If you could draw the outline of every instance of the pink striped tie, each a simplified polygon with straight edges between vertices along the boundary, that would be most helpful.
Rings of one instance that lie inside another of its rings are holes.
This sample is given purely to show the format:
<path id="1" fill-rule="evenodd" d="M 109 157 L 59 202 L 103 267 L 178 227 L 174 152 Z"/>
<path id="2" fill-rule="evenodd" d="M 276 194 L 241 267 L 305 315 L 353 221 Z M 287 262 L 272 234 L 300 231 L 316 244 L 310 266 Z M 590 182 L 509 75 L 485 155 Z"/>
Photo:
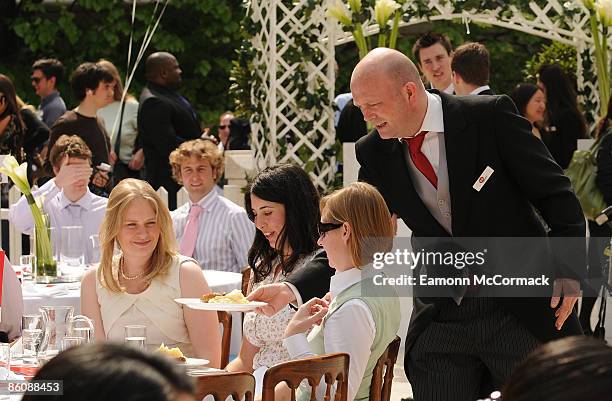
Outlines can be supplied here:
<path id="1" fill-rule="evenodd" d="M 181 254 L 187 256 L 192 257 L 195 247 L 197 236 L 197 231 L 198 227 L 199 217 L 204 208 L 194 203 L 191 207 L 188 218 L 188 221 L 184 231 L 179 250 Z"/>

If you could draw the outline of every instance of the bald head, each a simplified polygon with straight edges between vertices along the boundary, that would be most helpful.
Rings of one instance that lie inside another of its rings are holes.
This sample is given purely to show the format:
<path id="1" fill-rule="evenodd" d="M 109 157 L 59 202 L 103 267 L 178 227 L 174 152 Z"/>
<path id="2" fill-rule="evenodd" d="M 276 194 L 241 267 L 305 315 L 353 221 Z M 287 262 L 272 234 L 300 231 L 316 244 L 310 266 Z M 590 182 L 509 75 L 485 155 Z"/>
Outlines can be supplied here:
<path id="1" fill-rule="evenodd" d="M 175 56 L 167 52 L 157 52 L 150 55 L 145 62 L 145 74 L 147 81 L 153 82 L 163 86 L 170 86 L 172 87 L 180 85 L 180 77 L 181 71 Z"/>
<path id="2" fill-rule="evenodd" d="M 416 83 L 424 90 L 417 67 L 413 64 L 411 60 L 402 53 L 396 50 L 387 48 L 376 48 L 370 52 L 358 63 L 353 72 L 351 80 L 351 87 L 355 81 L 368 80 L 375 78 L 379 78 L 388 79 L 393 86 L 401 87 L 408 82 L 412 82 Z"/>

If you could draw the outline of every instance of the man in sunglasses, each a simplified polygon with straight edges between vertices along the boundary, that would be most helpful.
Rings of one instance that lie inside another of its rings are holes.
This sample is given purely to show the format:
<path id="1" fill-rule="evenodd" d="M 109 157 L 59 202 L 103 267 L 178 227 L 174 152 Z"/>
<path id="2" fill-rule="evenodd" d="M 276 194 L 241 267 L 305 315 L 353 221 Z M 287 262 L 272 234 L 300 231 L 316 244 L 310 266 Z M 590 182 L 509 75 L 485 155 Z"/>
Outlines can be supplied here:
<path id="1" fill-rule="evenodd" d="M 219 150 L 224 151 L 228 146 L 228 141 L 230 137 L 230 123 L 234 116 L 232 112 L 226 111 L 219 117 L 218 136 L 219 142 L 218 146 Z"/>
<path id="2" fill-rule="evenodd" d="M 48 127 L 52 127 L 59 117 L 63 115 L 66 111 L 65 103 L 61 96 L 57 88 L 64 76 L 64 66 L 58 59 L 38 59 L 32 66 L 32 70 L 31 81 L 36 93 L 41 99 L 39 110 L 41 119 Z"/>

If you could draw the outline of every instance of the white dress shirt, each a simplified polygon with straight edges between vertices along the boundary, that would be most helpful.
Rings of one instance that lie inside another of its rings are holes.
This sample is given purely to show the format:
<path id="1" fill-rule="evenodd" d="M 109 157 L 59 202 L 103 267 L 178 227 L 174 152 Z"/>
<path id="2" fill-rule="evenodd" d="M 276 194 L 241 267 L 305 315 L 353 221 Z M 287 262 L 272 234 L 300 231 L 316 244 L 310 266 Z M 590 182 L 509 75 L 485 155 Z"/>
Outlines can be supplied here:
<path id="1" fill-rule="evenodd" d="M 455 89 L 454 84 L 452 81 L 449 86 L 441 92 L 443 92 L 452 95 L 456 94 L 455 93 Z"/>
<path id="2" fill-rule="evenodd" d="M 33 191 L 34 199 L 44 198 L 43 207 L 43 213 L 49 214 L 50 225 L 56 232 L 52 237 L 52 242 L 55 242 L 54 251 L 58 253 L 61 226 L 83 226 L 83 244 L 85 251 L 85 263 L 92 263 L 92 247 L 89 242 L 90 236 L 98 234 L 105 214 L 108 199 L 94 194 L 87 189 L 86 193 L 76 202 L 71 202 L 55 184 L 55 180 L 51 179 L 37 190 Z M 26 199 L 24 195 L 9 209 L 9 220 L 17 230 L 29 235 L 33 232 L 34 223 L 30 208 Z"/>
<path id="3" fill-rule="evenodd" d="M 212 190 L 197 203 L 203 208 L 198 221 L 198 234 L 193 255 L 203 269 L 237 272 L 239 273 L 247 264 L 248 251 L 252 244 L 255 233 L 255 226 L 249 219 L 245 209 L 222 196 L 221 197 L 216 190 Z M 188 219 L 191 203 L 187 203 L 171 212 L 175 234 L 179 244 L 182 239 Z"/>
<path id="4" fill-rule="evenodd" d="M 486 90 L 490 90 L 490 89 L 489 85 L 483 85 L 485 86 L 481 86 L 475 89 L 471 92 L 470 91 L 470 95 L 477 95 Z"/>
<path id="5" fill-rule="evenodd" d="M 350 354 L 348 385 L 348 401 L 353 400 L 361 384 L 370 355 L 370 350 L 376 334 L 376 329 L 372 314 L 365 302 L 359 299 L 351 299 L 345 303 L 326 320 L 323 334 L 326 354 L 332 353 L 343 352 Z M 333 299 L 340 293 L 354 284 L 362 280 L 362 270 L 355 268 L 340 272 L 336 272 L 330 281 L 330 291 Z M 305 333 L 299 333 L 285 339 L 283 343 L 293 360 L 313 355 Z M 317 388 L 317 399 L 322 399 L 325 391 L 325 382 Z"/>

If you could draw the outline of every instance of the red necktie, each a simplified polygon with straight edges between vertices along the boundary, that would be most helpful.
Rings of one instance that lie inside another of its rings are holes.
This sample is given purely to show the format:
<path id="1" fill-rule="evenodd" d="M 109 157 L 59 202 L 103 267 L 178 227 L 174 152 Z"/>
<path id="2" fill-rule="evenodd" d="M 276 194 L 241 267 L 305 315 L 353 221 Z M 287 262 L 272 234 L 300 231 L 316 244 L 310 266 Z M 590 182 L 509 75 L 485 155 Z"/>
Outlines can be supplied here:
<path id="1" fill-rule="evenodd" d="M 404 138 L 404 140 L 408 145 L 410 155 L 411 159 L 415 166 L 428 180 L 437 190 L 437 177 L 431 164 L 425 155 L 421 150 L 421 147 L 428 131 L 423 131 L 413 137 L 409 138 Z"/>

